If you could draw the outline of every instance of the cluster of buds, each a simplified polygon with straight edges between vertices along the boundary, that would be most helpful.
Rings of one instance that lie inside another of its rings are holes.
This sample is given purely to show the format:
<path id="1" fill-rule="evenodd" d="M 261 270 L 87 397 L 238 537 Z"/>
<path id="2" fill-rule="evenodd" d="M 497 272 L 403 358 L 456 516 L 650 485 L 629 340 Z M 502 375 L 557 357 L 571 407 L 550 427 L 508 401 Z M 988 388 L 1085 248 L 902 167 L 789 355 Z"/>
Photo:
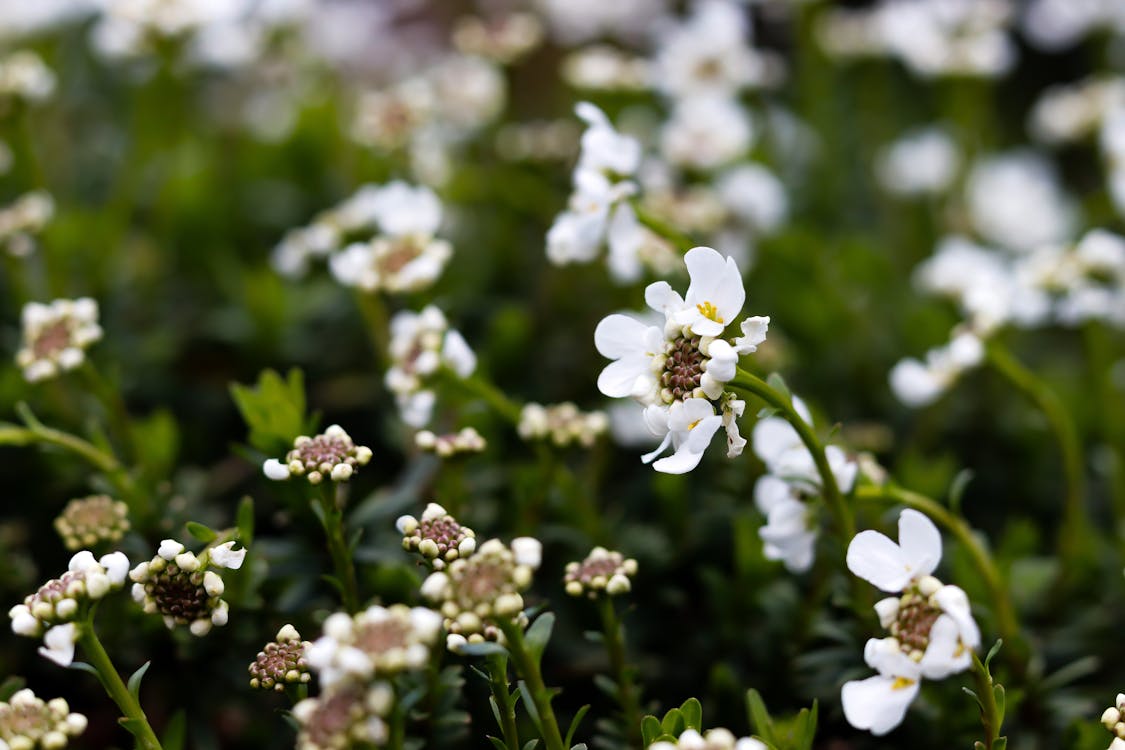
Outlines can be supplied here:
<path id="1" fill-rule="evenodd" d="M 462 525 L 440 505 L 436 503 L 429 503 L 424 511 L 420 520 L 408 515 L 401 516 L 396 522 L 396 527 L 403 535 L 403 549 L 421 554 L 435 570 L 441 570 L 449 563 L 472 554 L 476 549 L 475 532 L 470 528 Z"/>
<path id="2" fill-rule="evenodd" d="M 66 699 L 58 698 L 45 702 L 28 689 L 21 689 L 12 695 L 7 702 L 0 702 L 0 747 L 16 750 L 34 750 L 39 747 L 45 750 L 56 750 L 67 746 L 69 739 L 84 733 L 88 720 L 83 714 L 71 712 Z"/>
<path id="3" fill-rule="evenodd" d="M 43 380 L 80 366 L 85 360 L 85 349 L 102 337 L 102 330 L 98 323 L 98 305 L 92 298 L 81 298 L 76 300 L 58 299 L 49 304 L 29 303 L 22 310 L 23 345 L 17 353 L 16 362 L 22 368 L 25 379 L 31 382 Z"/>
<path id="4" fill-rule="evenodd" d="M 397 405 L 404 422 L 415 428 L 421 428 L 430 422 L 437 395 L 428 385 L 444 369 L 461 378 L 468 378 L 476 368 L 476 357 L 461 333 L 451 328 L 443 312 L 434 305 L 427 305 L 421 312 L 401 311 L 391 319 L 391 338 L 389 349 L 392 364 L 384 376 L 385 385 L 395 395 Z"/>
<path id="5" fill-rule="evenodd" d="M 116 501 L 105 495 L 94 495 L 71 500 L 60 515 L 54 521 L 55 528 L 69 551 L 93 547 L 100 543 L 112 544 L 121 540 L 130 527 L 127 515 L 129 510 L 124 502 Z"/>
<path id="6" fill-rule="evenodd" d="M 688 729 L 681 734 L 675 742 L 667 741 L 659 741 L 649 745 L 648 750 L 767 750 L 767 746 L 759 740 L 750 737 L 736 738 L 734 734 L 725 728 L 713 728 L 702 734 L 694 729 Z"/>
<path id="7" fill-rule="evenodd" d="M 1104 711 L 1101 717 L 1101 723 L 1115 736 L 1107 750 L 1125 750 L 1125 693 L 1119 693 L 1116 697 L 1115 704 Z"/>
<path id="8" fill-rule="evenodd" d="M 473 427 L 466 427 L 455 433 L 438 435 L 428 430 L 419 431 L 415 436 L 415 446 L 424 451 L 431 452 L 440 457 L 445 458 L 464 453 L 478 453 L 483 452 L 487 445 L 483 436 Z"/>
<path id="9" fill-rule="evenodd" d="M 538 568 L 541 560 L 541 543 L 530 536 L 512 540 L 510 547 L 495 539 L 486 541 L 471 555 L 454 560 L 445 570 L 432 573 L 422 584 L 422 595 L 439 604 L 448 636 L 447 647 L 456 652 L 467 643 L 478 643 L 488 640 L 500 640 L 502 635 L 498 623 L 504 621 L 526 625 L 522 593 L 530 586 L 534 570 Z"/>
<path id="10" fill-rule="evenodd" d="M 602 591 L 611 596 L 629 592 L 631 588 L 631 577 L 637 573 L 637 560 L 624 558 L 621 553 L 596 546 L 583 561 L 567 563 L 564 579 L 566 592 L 574 597 L 585 594 L 591 598 L 596 598 Z"/>
<path id="11" fill-rule="evenodd" d="M 0 210 L 0 245 L 5 246 L 8 253 L 16 257 L 24 257 L 31 254 L 35 247 L 32 235 L 41 231 L 54 215 L 54 202 L 51 196 L 44 191 L 33 191 L 18 198 L 10 205 Z M 6 171 L 5 163 L 10 160 L 10 153 L 0 146 L 0 174 Z"/>
<path id="12" fill-rule="evenodd" d="M 522 408 L 517 430 L 520 436 L 526 440 L 537 439 L 549 439 L 557 446 L 562 447 L 576 443 L 586 447 L 591 447 L 599 436 L 607 431 L 609 424 L 608 416 L 603 411 L 581 412 L 576 405 L 570 402 L 546 406 L 536 403 L 529 403 Z"/>
<path id="13" fill-rule="evenodd" d="M 258 653 L 254 662 L 249 665 L 248 670 L 251 676 L 250 686 L 255 689 L 283 691 L 286 685 L 308 683 L 311 678 L 306 658 L 306 652 L 311 645 L 308 641 L 302 641 L 299 632 L 290 624 L 286 624 L 278 632 L 274 641 L 269 643 Z"/>
<path id="14" fill-rule="evenodd" d="M 452 39 L 454 45 L 461 53 L 479 56 L 503 64 L 510 64 L 523 56 L 539 45 L 543 37 L 543 26 L 536 16 L 530 13 L 515 12 L 503 18 L 486 20 L 475 16 L 467 16 L 458 20 L 453 30 Z"/>
<path id="15" fill-rule="evenodd" d="M 431 648 L 438 637 L 442 624 L 442 617 L 431 609 L 395 604 L 389 607 L 374 605 L 354 615 L 341 612 L 329 616 L 324 624 L 323 635 L 307 649 L 307 659 L 310 667 L 316 672 L 322 689 L 335 689 L 346 683 L 366 684 L 375 678 L 389 677 L 404 671 L 424 668 L 428 662 Z"/>
<path id="16" fill-rule="evenodd" d="M 82 605 L 102 598 L 108 593 L 123 586 L 130 562 L 122 552 L 114 552 L 97 559 L 86 549 L 72 556 L 66 573 L 45 583 L 33 594 L 26 597 L 23 603 L 12 607 L 9 612 L 13 633 L 30 637 L 43 636 L 45 645 L 39 650 L 41 655 L 66 667 L 72 662 L 78 631 L 74 621 L 81 615 Z"/>
<path id="17" fill-rule="evenodd" d="M 386 683 L 378 682 L 371 686 L 347 685 L 316 697 L 302 700 L 293 707 L 292 713 L 299 725 L 296 750 L 337 750 L 359 746 L 382 746 L 388 738 L 388 727 L 384 719 L 389 714 L 394 702 L 393 689 Z"/>
<path id="18" fill-rule="evenodd" d="M 223 579 L 213 568 L 239 569 L 246 555 L 246 549 L 233 550 L 234 541 L 208 548 L 199 555 L 185 551 L 184 545 L 174 540 L 166 539 L 161 542 L 157 555 L 149 561 L 140 563 L 128 573 L 133 582 L 132 595 L 148 614 L 160 614 L 169 630 L 178 625 L 187 625 L 195 636 L 205 636 L 213 626 L 224 626 L 228 619 L 228 605 L 221 597 L 225 589 Z"/>
<path id="19" fill-rule="evenodd" d="M 274 459 L 267 460 L 263 466 L 263 472 L 269 479 L 277 481 L 287 480 L 292 476 L 304 476 L 311 485 L 319 484 L 326 478 L 339 482 L 348 480 L 359 467 L 368 464 L 373 453 L 367 446 L 357 446 L 348 434 L 338 425 L 332 425 L 322 433 L 312 437 L 301 435 L 294 440 L 294 447 L 286 455 L 284 462 Z"/>

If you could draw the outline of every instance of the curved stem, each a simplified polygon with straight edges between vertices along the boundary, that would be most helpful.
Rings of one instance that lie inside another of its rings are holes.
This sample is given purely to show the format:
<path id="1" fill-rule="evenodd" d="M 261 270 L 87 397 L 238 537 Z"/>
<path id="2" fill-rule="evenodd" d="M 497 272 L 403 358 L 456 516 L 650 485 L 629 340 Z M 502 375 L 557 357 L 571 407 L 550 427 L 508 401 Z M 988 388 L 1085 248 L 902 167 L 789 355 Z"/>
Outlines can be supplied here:
<path id="1" fill-rule="evenodd" d="M 476 375 L 472 375 L 466 378 L 460 378 L 450 371 L 447 381 L 450 385 L 460 385 L 466 390 L 484 401 L 499 414 L 513 425 L 518 425 L 522 409 L 520 405 L 510 399 L 501 391 L 493 385 Z"/>
<path id="2" fill-rule="evenodd" d="M 355 568 L 350 545 L 346 539 L 343 521 L 343 513 L 336 498 L 337 484 L 330 481 L 324 485 L 324 493 L 314 502 L 318 502 L 320 512 L 316 513 L 324 529 L 335 573 L 341 588 L 340 592 L 344 607 L 350 613 L 358 612 L 358 588 Z"/>
<path id="3" fill-rule="evenodd" d="M 139 703 L 129 690 L 117 671 L 95 632 L 91 618 L 79 625 L 78 642 L 81 646 L 90 664 L 97 672 L 101 682 L 108 695 L 116 704 L 128 722 L 126 727 L 136 738 L 138 746 L 144 750 L 161 750 L 161 745 Z"/>
<path id="4" fill-rule="evenodd" d="M 518 731 L 516 721 L 515 702 L 510 693 L 507 672 L 507 657 L 502 654 L 492 654 L 487 657 L 490 690 L 495 702 L 504 745 L 510 750 L 520 750 Z"/>
<path id="5" fill-rule="evenodd" d="M 997 629 L 1000 636 L 1009 646 L 1016 646 L 1023 643 L 1019 624 L 1011 598 L 999 571 L 987 550 L 968 524 L 932 498 L 892 485 L 880 486 L 860 486 L 855 493 L 856 500 L 885 501 L 900 503 L 923 513 L 944 527 L 965 547 L 988 590 L 995 609 Z M 1012 657 L 1018 649 L 1010 648 L 1004 651 Z M 1009 663 L 1016 667 L 1016 660 L 1009 659 Z"/>
<path id="6" fill-rule="evenodd" d="M 538 661 L 529 651 L 525 642 L 522 628 L 517 624 L 501 618 L 497 623 L 504 635 L 518 675 L 523 679 L 539 718 L 539 726 L 547 750 L 566 750 L 558 724 L 551 703 L 551 692 L 544 683 Z"/>
<path id="7" fill-rule="evenodd" d="M 753 394 L 781 412 L 782 416 L 793 426 L 801 440 L 812 456 L 821 480 L 822 491 L 826 504 L 833 516 L 843 541 L 848 542 L 855 534 L 855 523 L 850 509 L 844 501 L 826 457 L 824 449 L 812 428 L 796 411 L 789 396 L 779 392 L 767 383 L 756 376 L 738 367 L 735 378 L 727 383 L 727 387 Z"/>
<path id="8" fill-rule="evenodd" d="M 626 662 L 624 628 L 617 614 L 612 597 L 602 594 L 598 599 L 606 645 L 618 692 L 618 701 L 621 708 L 626 731 L 626 735 L 631 747 L 640 748 L 644 744 L 640 729 L 641 720 L 638 696 L 633 680 L 633 671 Z"/>
<path id="9" fill-rule="evenodd" d="M 1080 555 L 1085 545 L 1084 535 L 1088 525 L 1084 503 L 1085 492 L 1082 450 L 1077 430 L 1069 413 L 1055 392 L 1031 371 L 1020 363 L 999 343 L 993 341 L 988 344 L 987 351 L 989 360 L 1000 374 L 1032 401 L 1044 415 L 1057 442 L 1063 464 L 1066 485 L 1063 523 L 1059 530 L 1058 544 L 1064 559 L 1070 559 Z"/>

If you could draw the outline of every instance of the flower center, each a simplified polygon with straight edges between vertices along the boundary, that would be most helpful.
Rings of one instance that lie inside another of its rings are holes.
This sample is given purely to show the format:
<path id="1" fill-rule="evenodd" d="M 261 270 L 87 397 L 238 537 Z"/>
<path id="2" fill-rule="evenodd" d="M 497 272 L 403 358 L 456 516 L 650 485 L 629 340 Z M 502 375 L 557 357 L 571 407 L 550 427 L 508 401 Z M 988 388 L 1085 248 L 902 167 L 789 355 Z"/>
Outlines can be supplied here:
<path id="1" fill-rule="evenodd" d="M 301 746 L 328 748 L 344 747 L 350 744 L 349 735 L 352 725 L 363 716 L 364 712 L 361 703 L 361 697 L 355 688 L 348 687 L 340 690 L 333 691 L 318 698 L 315 711 L 303 728 L 308 744 Z"/>
<path id="2" fill-rule="evenodd" d="M 430 519 L 423 518 L 419 523 L 419 527 L 415 535 L 421 539 L 430 539 L 438 546 L 439 554 L 444 555 L 449 549 L 456 548 L 466 537 L 460 524 L 450 516 L 444 516 Z"/>
<path id="3" fill-rule="evenodd" d="M 308 470 L 312 471 L 324 464 L 331 466 L 345 462 L 352 447 L 349 441 L 325 435 L 319 435 L 307 441 L 303 442 L 290 453 L 289 462 L 295 459 L 302 462 Z"/>
<path id="4" fill-rule="evenodd" d="M 696 388 L 700 387 L 705 357 L 699 349 L 700 337 L 694 336 L 690 338 L 681 337 L 668 344 L 664 368 L 661 379 L 665 401 L 669 403 L 691 397 Z"/>
<path id="5" fill-rule="evenodd" d="M 475 603 L 490 602 L 504 590 L 510 582 L 511 576 L 510 567 L 499 561 L 488 561 L 477 558 L 470 558 L 470 567 L 465 570 L 465 575 L 461 582 L 460 589 L 470 607 Z"/>
<path id="6" fill-rule="evenodd" d="M 904 652 L 911 654 L 917 651 L 924 653 L 929 643 L 929 638 L 933 625 L 942 613 L 941 609 L 930 604 L 926 598 L 915 592 L 907 592 L 901 599 L 896 619 L 890 626 L 890 633 L 898 639 Z"/>
<path id="7" fill-rule="evenodd" d="M 362 626 L 356 636 L 356 646 L 366 653 L 374 655 L 383 654 L 394 649 L 405 648 L 408 644 L 409 629 L 403 622 L 396 619 L 388 619 L 379 622 L 367 623 Z"/>
<path id="8" fill-rule="evenodd" d="M 915 680 L 899 676 L 893 682 L 891 688 L 893 690 L 899 690 L 904 689 L 916 683 Z"/>
<path id="9" fill-rule="evenodd" d="M 377 260 L 377 264 L 380 270 L 388 274 L 395 274 L 399 272 L 407 265 L 421 255 L 423 247 L 417 239 L 412 237 L 396 238 Z"/>
<path id="10" fill-rule="evenodd" d="M 697 310 L 706 318 L 721 324 L 725 322 L 723 318 L 719 314 L 717 307 L 712 303 L 706 300 L 705 302 L 697 304 Z"/>
<path id="11" fill-rule="evenodd" d="M 197 620 L 210 618 L 211 609 L 210 596 L 202 584 L 202 573 L 190 573 L 170 564 L 151 581 L 145 584 L 146 589 L 162 615 L 171 617 L 179 624 L 189 624 Z"/>
<path id="12" fill-rule="evenodd" d="M 69 318 L 63 318 L 44 327 L 39 333 L 31 344 L 31 349 L 37 359 L 47 359 L 57 354 L 71 345 L 72 334 L 71 329 L 71 322 Z"/>

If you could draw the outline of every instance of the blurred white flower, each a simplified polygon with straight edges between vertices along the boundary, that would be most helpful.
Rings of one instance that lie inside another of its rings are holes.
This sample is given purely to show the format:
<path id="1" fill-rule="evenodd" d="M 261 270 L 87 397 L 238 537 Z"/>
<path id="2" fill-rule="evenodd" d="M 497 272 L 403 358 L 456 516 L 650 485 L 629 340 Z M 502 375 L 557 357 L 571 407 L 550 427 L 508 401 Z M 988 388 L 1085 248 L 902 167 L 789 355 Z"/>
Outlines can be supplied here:
<path id="1" fill-rule="evenodd" d="M 701 94 L 676 101 L 671 118 L 664 124 L 661 135 L 661 153 L 672 164 L 704 170 L 720 167 L 744 155 L 753 143 L 755 133 L 750 115 L 737 100 L 716 94 Z"/>
<path id="2" fill-rule="evenodd" d="M 1014 251 L 1029 251 L 1040 245 L 1070 240 L 1076 217 L 1074 204 L 1059 183 L 1054 169 L 1044 157 L 1033 152 L 1015 151 L 983 158 L 973 164 L 967 179 L 965 197 L 970 218 L 974 227 L 986 241 Z"/>
<path id="3" fill-rule="evenodd" d="M 954 141 L 944 129 L 934 126 L 911 131 L 880 151 L 875 164 L 875 173 L 884 189 L 896 195 L 910 196 L 939 194 L 949 187 L 956 175 L 960 162 L 960 153 Z"/>
<path id="4" fill-rule="evenodd" d="M 421 428 L 429 422 L 435 397 L 432 391 L 426 388 L 426 383 L 444 367 L 459 377 L 464 378 L 472 374 L 476 366 L 476 357 L 460 333 L 450 328 L 444 314 L 431 304 L 418 313 L 403 311 L 396 314 L 390 324 L 391 332 L 390 353 L 392 364 L 385 376 L 386 386 L 395 396 L 402 418 L 412 427 Z"/>
<path id="5" fill-rule="evenodd" d="M 85 360 L 85 349 L 102 338 L 102 330 L 98 322 L 98 305 L 92 298 L 80 298 L 75 300 L 59 299 L 47 304 L 32 302 L 25 305 L 22 311 L 23 343 L 16 356 L 16 362 L 22 368 L 25 379 L 34 382 L 53 377 L 62 372 L 78 368 Z"/>

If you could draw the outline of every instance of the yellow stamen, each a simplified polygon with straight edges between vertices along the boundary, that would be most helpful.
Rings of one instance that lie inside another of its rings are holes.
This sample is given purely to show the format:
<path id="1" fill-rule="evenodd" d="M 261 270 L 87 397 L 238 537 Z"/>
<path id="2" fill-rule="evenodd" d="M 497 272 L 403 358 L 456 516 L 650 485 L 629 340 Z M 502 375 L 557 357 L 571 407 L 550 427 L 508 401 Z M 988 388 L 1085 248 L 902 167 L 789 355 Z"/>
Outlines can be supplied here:
<path id="1" fill-rule="evenodd" d="M 705 317 L 713 321 L 721 324 L 725 322 L 723 318 L 719 316 L 717 308 L 714 304 L 708 301 L 697 304 L 698 311 Z"/>
<path id="2" fill-rule="evenodd" d="M 693 422 L 688 425 L 688 429 L 689 431 L 695 428 L 702 420 L 702 419 Z"/>
<path id="3" fill-rule="evenodd" d="M 904 677 L 896 677 L 891 687 L 892 690 L 899 690 L 904 689 L 916 683 L 915 681 Z"/>

